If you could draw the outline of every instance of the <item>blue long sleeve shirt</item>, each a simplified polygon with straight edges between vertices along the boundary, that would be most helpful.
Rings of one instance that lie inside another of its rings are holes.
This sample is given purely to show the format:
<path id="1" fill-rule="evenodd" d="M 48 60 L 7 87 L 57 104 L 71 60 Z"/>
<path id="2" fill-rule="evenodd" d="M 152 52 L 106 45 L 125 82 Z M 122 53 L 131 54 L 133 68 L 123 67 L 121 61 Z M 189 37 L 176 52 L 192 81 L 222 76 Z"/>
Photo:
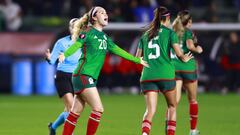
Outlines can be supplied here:
<path id="1" fill-rule="evenodd" d="M 49 63 L 51 64 L 55 64 L 60 54 L 60 53 L 64 53 L 64 51 L 70 47 L 73 43 L 73 42 L 70 37 L 70 35 L 68 35 L 58 40 L 55 44 L 53 50 L 52 50 L 50 59 Z M 81 49 L 79 49 L 72 55 L 66 58 L 63 63 L 58 63 L 57 68 L 58 71 L 64 71 L 62 72 L 72 73 L 77 66 L 79 58 L 80 58 L 81 54 L 82 54 Z"/>

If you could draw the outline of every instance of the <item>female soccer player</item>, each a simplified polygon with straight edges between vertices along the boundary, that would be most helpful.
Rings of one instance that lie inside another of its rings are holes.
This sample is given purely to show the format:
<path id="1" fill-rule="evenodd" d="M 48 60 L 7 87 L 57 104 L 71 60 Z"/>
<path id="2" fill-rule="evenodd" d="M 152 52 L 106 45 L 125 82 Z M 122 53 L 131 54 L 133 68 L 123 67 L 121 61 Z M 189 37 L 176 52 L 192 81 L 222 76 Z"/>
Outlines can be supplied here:
<path id="1" fill-rule="evenodd" d="M 50 135 L 55 135 L 56 133 L 56 129 L 62 124 L 63 124 L 69 113 L 72 106 L 73 100 L 73 88 L 71 80 L 72 74 L 74 69 L 77 67 L 78 61 L 81 55 L 81 51 L 79 48 L 74 55 L 71 56 L 66 59 L 62 63 L 58 63 L 55 81 L 55 83 L 59 97 L 63 100 L 65 108 L 64 107 L 64 112 L 62 112 L 54 122 L 49 124 L 48 127 L 49 127 Z M 50 54 L 49 48 L 46 53 L 46 58 L 50 65 L 51 64 L 55 64 L 57 60 L 60 53 L 63 52 L 73 44 L 73 42 L 70 35 L 68 35 L 58 40 L 55 44 L 53 49 L 51 53 Z M 71 34 L 72 32 L 74 23 L 79 18 L 75 18 L 70 20 L 69 25 L 69 30 Z"/>
<path id="2" fill-rule="evenodd" d="M 67 57 L 71 56 L 74 52 L 82 47 L 83 53 L 79 61 L 78 67 L 75 70 L 72 79 L 75 93 L 73 106 L 69 115 L 65 122 L 63 131 L 63 135 L 72 135 L 74 129 L 78 119 L 81 113 L 84 109 L 86 103 L 91 106 L 92 111 L 89 117 L 88 122 L 87 131 L 86 135 L 94 135 L 98 127 L 103 111 L 103 107 L 96 85 L 100 70 L 101 70 L 107 51 L 109 51 L 126 59 L 143 65 L 148 66 L 146 62 L 142 60 L 142 58 L 135 57 L 126 52 L 120 48 L 102 31 L 104 27 L 108 24 L 108 16 L 104 8 L 100 7 L 93 7 L 89 12 L 89 13 L 84 15 L 80 20 L 76 21 L 74 27 L 73 40 L 76 41 L 69 49 L 59 56 L 59 61 L 61 62 Z M 93 26 L 87 27 L 89 21 Z M 81 31 L 80 37 L 77 34 Z"/>
<path id="3" fill-rule="evenodd" d="M 198 112 L 197 93 L 197 84 L 198 86 L 197 77 L 197 64 L 195 59 L 191 59 L 191 60 L 185 63 L 184 63 L 177 58 L 173 56 L 173 61 L 176 71 L 175 70 L 176 74 L 177 103 L 179 103 L 181 97 L 181 93 L 182 87 L 183 86 L 187 93 L 189 102 L 190 123 L 190 135 L 198 135 L 199 131 L 196 129 L 198 116 Z M 179 42 L 182 49 L 184 53 L 191 51 L 191 52 L 200 54 L 203 50 L 200 45 L 195 46 L 193 41 L 197 39 L 196 38 L 193 33 L 190 29 L 192 24 L 192 18 L 190 14 L 187 10 L 185 10 L 179 12 L 177 17 L 174 21 L 173 24 L 173 28 L 174 30 L 177 34 L 180 42 Z"/>
<path id="4" fill-rule="evenodd" d="M 177 36 L 175 32 L 168 28 L 170 25 L 170 13 L 167 8 L 163 7 L 157 7 L 154 12 L 154 18 L 150 24 L 149 28 L 143 35 L 140 40 L 136 56 L 140 57 L 143 55 L 144 60 L 148 61 L 150 68 L 145 68 L 144 66 L 142 73 L 140 83 L 141 89 L 144 94 L 146 105 L 146 110 L 143 118 L 142 127 L 142 135 L 150 135 L 151 123 L 157 107 L 158 93 L 160 90 L 165 97 L 167 103 L 168 109 L 167 135 L 174 135 L 176 126 L 176 107 L 177 103 L 176 101 L 175 78 L 175 73 L 174 66 L 171 62 L 170 55 L 170 49 L 173 48 L 177 55 L 181 60 L 185 62 L 189 61 L 192 57 L 190 53 L 184 55 L 180 48 L 178 44 L 178 40 Z"/>

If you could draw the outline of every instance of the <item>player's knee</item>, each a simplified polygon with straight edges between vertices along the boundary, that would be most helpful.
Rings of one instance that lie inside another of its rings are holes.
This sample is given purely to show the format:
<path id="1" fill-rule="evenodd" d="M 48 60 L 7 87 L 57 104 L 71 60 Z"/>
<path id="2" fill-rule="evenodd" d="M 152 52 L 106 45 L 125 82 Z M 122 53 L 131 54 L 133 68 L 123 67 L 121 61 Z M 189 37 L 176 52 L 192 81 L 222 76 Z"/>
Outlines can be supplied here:
<path id="1" fill-rule="evenodd" d="M 175 112 L 176 111 L 176 107 L 172 106 L 169 106 L 168 109 L 170 112 Z"/>
<path id="2" fill-rule="evenodd" d="M 71 106 L 66 106 L 66 111 L 69 112 L 71 111 Z"/>
<path id="3" fill-rule="evenodd" d="M 195 98 L 193 99 L 189 99 L 189 103 L 192 104 L 197 104 L 197 100 Z"/>
<path id="4" fill-rule="evenodd" d="M 153 117 L 156 111 L 156 109 L 154 108 L 150 108 L 152 109 L 147 109 L 145 113 L 147 116 L 152 117 Z"/>
<path id="5" fill-rule="evenodd" d="M 193 96 L 189 95 L 188 98 L 189 103 L 197 103 L 197 101 L 196 96 Z"/>
<path id="6" fill-rule="evenodd" d="M 196 95 L 190 95 L 188 96 L 188 100 L 191 104 L 191 102 L 197 102 L 197 101 L 196 97 L 197 99 Z"/>
<path id="7" fill-rule="evenodd" d="M 76 110 L 72 110 L 69 112 L 71 112 L 75 114 L 80 115 L 82 113 Z"/>
<path id="8" fill-rule="evenodd" d="M 180 99 L 179 101 L 178 100 L 176 104 L 178 107 L 179 102 L 180 103 Z"/>
<path id="9" fill-rule="evenodd" d="M 71 108 L 70 111 L 75 112 L 77 114 L 81 114 L 83 112 L 84 108 L 85 107 L 80 107 L 78 108 Z"/>
<path id="10" fill-rule="evenodd" d="M 65 108 L 69 111 L 71 110 L 73 103 L 73 99 L 71 100 L 66 100 L 64 104 L 65 104 Z"/>
<path id="11" fill-rule="evenodd" d="M 74 100 L 73 99 L 68 101 L 67 102 L 66 104 L 71 107 L 73 104 Z"/>
<path id="12" fill-rule="evenodd" d="M 177 102 L 173 102 L 175 103 L 170 103 L 168 106 L 168 108 L 177 108 Z"/>
<path id="13" fill-rule="evenodd" d="M 104 108 L 99 106 L 100 107 L 94 107 L 93 110 L 94 111 L 103 113 L 104 112 Z"/>
<path id="14" fill-rule="evenodd" d="M 152 116 L 153 115 L 156 113 L 156 108 L 151 108 L 150 110 L 149 108 L 149 112 Z"/>

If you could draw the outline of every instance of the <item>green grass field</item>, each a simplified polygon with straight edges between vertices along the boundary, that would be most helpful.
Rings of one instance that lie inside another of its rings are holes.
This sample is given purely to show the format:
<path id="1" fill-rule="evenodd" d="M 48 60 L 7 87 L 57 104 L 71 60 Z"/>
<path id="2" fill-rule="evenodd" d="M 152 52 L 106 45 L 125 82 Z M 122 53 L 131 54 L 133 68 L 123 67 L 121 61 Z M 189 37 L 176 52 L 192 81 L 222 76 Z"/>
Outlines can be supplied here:
<path id="1" fill-rule="evenodd" d="M 63 105 L 57 96 L 50 97 L 38 96 L 34 96 L 24 97 L 18 96 L 0 95 L 0 135 L 48 135 L 47 122 L 54 121 L 57 116 L 63 109 Z M 201 131 L 201 135 L 240 135 L 240 96 L 231 94 L 223 96 L 215 94 L 200 94 L 198 98 L 199 100 L 199 123 L 198 127 Z M 140 135 L 141 129 L 140 130 L 142 116 L 145 108 L 144 99 L 142 95 L 137 96 L 129 95 L 102 95 L 102 99 L 105 109 L 97 135 Z M 185 94 L 178 108 L 177 128 L 176 135 L 189 135 L 189 123 L 188 106 Z M 158 112 L 154 118 L 151 135 L 164 135 L 164 125 L 166 105 L 165 100 L 161 94 L 159 98 Z M 75 130 L 75 135 L 84 135 L 86 130 L 86 126 L 88 115 L 90 111 L 88 105 L 87 108 L 81 116 L 78 122 L 78 125 Z M 58 129 L 57 134 L 61 135 L 62 127 Z"/>

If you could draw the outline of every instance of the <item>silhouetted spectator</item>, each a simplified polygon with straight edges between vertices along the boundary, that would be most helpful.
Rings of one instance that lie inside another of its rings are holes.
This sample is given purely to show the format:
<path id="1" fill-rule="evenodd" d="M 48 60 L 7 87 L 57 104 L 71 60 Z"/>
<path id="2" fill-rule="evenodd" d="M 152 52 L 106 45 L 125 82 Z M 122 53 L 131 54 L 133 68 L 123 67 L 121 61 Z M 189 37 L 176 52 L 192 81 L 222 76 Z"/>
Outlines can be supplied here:
<path id="1" fill-rule="evenodd" d="M 204 19 L 202 20 L 208 22 L 212 23 L 219 22 L 219 18 L 217 5 L 215 1 L 211 1 L 209 4 L 207 9 L 203 15 L 202 19 Z"/>
<path id="2" fill-rule="evenodd" d="M 16 3 L 12 2 L 12 0 L 0 0 L 0 12 L 2 12 L 4 17 L 6 26 L 6 30 L 11 31 L 15 31 L 19 30 L 22 24 L 22 18 L 21 7 Z"/>
<path id="3" fill-rule="evenodd" d="M 226 45 L 225 52 L 225 54 L 222 60 L 222 64 L 226 72 L 225 86 L 222 90 L 223 95 L 224 94 L 229 91 L 238 91 L 240 94 L 240 54 L 240 41 L 237 33 L 235 32 L 231 32 L 229 36 L 229 41 Z"/>

